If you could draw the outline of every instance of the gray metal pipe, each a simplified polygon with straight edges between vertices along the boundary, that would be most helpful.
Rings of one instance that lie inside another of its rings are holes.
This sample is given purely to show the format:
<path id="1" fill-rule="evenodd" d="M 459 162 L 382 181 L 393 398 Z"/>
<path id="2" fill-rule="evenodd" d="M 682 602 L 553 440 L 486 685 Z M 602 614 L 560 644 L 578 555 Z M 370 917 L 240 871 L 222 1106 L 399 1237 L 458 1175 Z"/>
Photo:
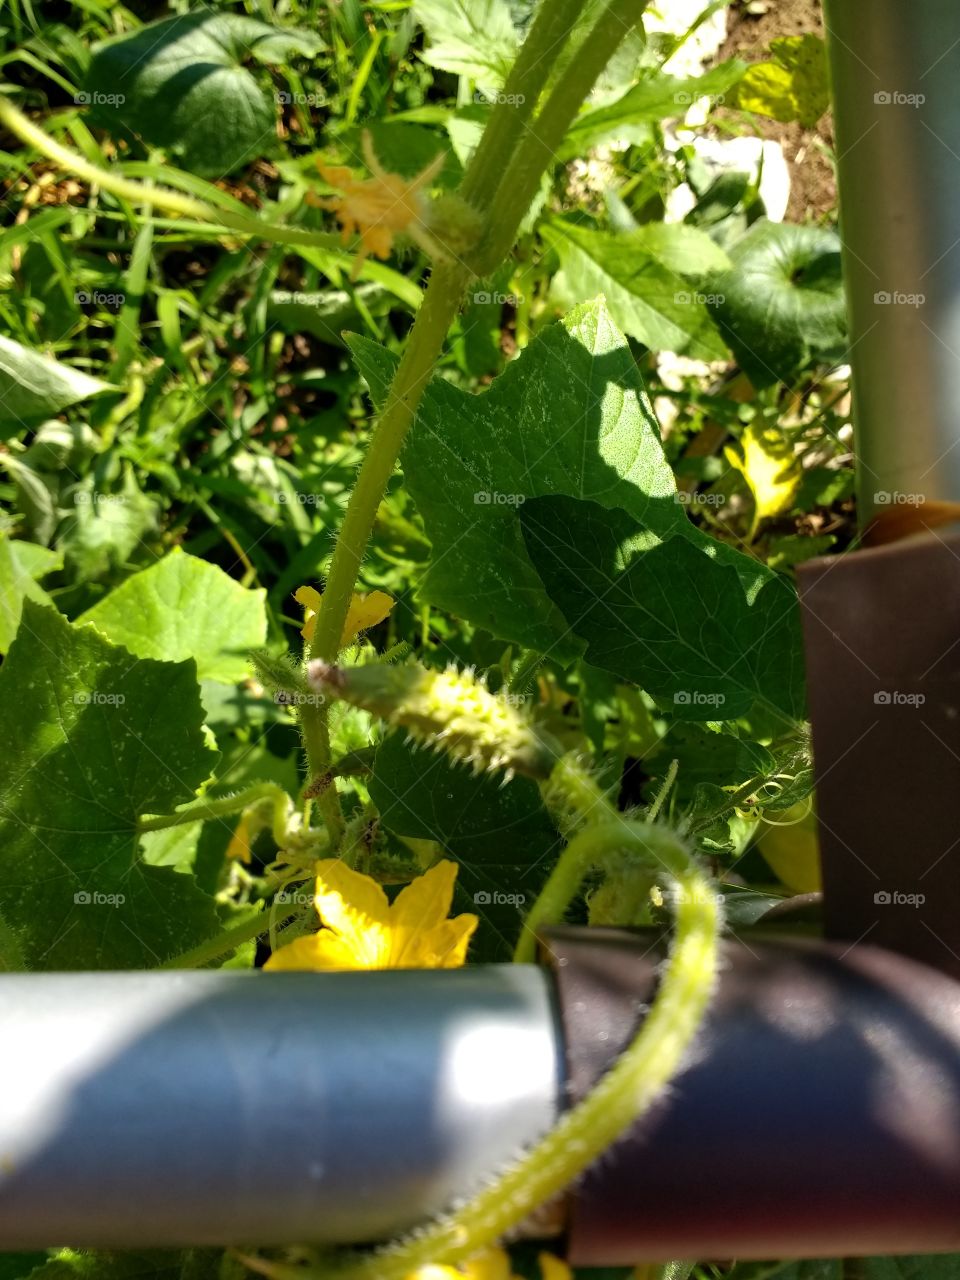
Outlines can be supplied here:
<path id="1" fill-rule="evenodd" d="M 59 1245 L 133 1247 L 240 1243 L 357 1242 L 386 1237 L 440 1211 L 475 1188 L 553 1124 L 560 1105 L 563 1071 L 548 978 L 536 967 L 492 966 L 452 971 L 397 971 L 327 974 L 217 972 L 2 975 L 0 985 L 0 1250 Z"/>
<path id="2" fill-rule="evenodd" d="M 552 930 L 546 948 L 554 971 L 523 965 L 458 970 L 303 974 L 226 972 L 0 975 L 0 1250 L 67 1244 L 104 1247 L 363 1242 L 414 1226 L 483 1185 L 551 1125 L 564 1104 L 585 1094 L 629 1041 L 655 993 L 664 955 L 663 940 L 653 931 Z M 960 982 L 891 952 L 755 937 L 724 943 L 719 991 L 692 1059 L 659 1106 L 579 1180 L 568 1205 L 570 1255 L 579 1265 L 615 1265 L 675 1257 L 792 1257 L 958 1250 L 960 1244 Z"/>
<path id="3" fill-rule="evenodd" d="M 835 109 L 844 269 L 850 314 L 857 438 L 859 503 L 864 524 L 898 506 L 960 502 L 960 4 L 952 0 L 824 0 Z"/>

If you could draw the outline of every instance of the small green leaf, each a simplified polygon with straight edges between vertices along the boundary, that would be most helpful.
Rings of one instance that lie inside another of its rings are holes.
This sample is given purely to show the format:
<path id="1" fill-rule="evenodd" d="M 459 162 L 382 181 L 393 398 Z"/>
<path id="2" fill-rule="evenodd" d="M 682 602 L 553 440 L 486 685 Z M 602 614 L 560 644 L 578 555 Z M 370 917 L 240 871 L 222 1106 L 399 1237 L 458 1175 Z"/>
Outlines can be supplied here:
<path id="1" fill-rule="evenodd" d="M 788 380 L 813 360 L 833 362 L 843 357 L 846 345 L 846 313 L 841 271 L 839 238 L 833 231 L 815 227 L 759 221 L 732 250 L 733 268 L 711 280 L 709 308 L 744 371 L 757 388 Z"/>
<path id="2" fill-rule="evenodd" d="M 199 679 L 235 683 L 252 673 L 248 651 L 262 645 L 266 638 L 265 591 L 244 588 L 216 566 L 175 549 L 162 560 L 130 578 L 76 620 L 78 625 L 91 623 L 113 643 L 122 645 L 135 655 L 176 662 L 194 658 Z"/>
<path id="3" fill-rule="evenodd" d="M 0 534 L 0 654 L 6 653 L 18 629 L 24 600 L 28 598 L 42 605 L 52 605 L 49 596 L 37 583 L 34 577 L 23 564 L 16 547 L 32 545 L 13 543 Z"/>
<path id="4" fill-rule="evenodd" d="M 705 306 L 705 296 L 684 277 L 699 278 L 730 265 L 726 254 L 703 232 L 689 226 L 660 224 L 621 234 L 592 230 L 572 221 L 555 219 L 542 228 L 545 239 L 558 251 L 563 274 L 554 280 L 554 291 L 566 302 L 572 304 L 602 293 L 616 323 L 623 330 L 652 349 L 672 351 L 703 359 L 720 359 L 726 355 L 725 346 Z"/>
<path id="5" fill-rule="evenodd" d="M 40 580 L 49 574 L 63 568 L 63 559 L 59 552 L 39 544 L 18 539 L 11 539 L 9 545 L 19 563 L 35 580 Z"/>
<path id="6" fill-rule="evenodd" d="M 829 106 L 829 90 L 826 48 L 823 39 L 811 33 L 772 40 L 770 47 L 773 60 L 751 64 L 732 96 L 734 104 L 742 109 L 772 118 L 782 123 L 798 122 L 807 128 L 813 128 Z"/>
<path id="7" fill-rule="evenodd" d="M 691 105 L 700 98 L 709 97 L 720 103 L 747 70 L 747 63 L 732 59 L 696 77 L 680 78 L 657 74 L 641 80 L 616 101 L 582 112 L 567 133 L 563 148 L 564 158 L 581 154 L 585 149 L 602 141 L 617 138 L 635 140 L 632 130 L 638 125 L 658 123 L 665 118 L 684 116 Z"/>
<path id="8" fill-rule="evenodd" d="M 6 438 L 28 426 L 52 417 L 69 406 L 115 388 L 74 368 L 34 351 L 7 337 L 0 336 L 0 435 Z"/>
<path id="9" fill-rule="evenodd" d="M 0 755 L 5 765 L 0 801 L 0 895 L 7 924 L 17 932 L 26 965 L 32 969 L 149 968 L 221 931 L 215 901 L 199 890 L 191 878 L 164 867 L 146 866 L 138 860 L 136 824 L 142 814 L 165 814 L 192 798 L 210 773 L 213 760 L 202 733 L 203 714 L 194 664 L 134 660 L 126 650 L 111 645 L 92 628 L 76 628 L 58 613 L 26 601 L 19 632 L 0 671 Z"/>
<path id="10" fill-rule="evenodd" d="M 732 563 L 718 563 L 715 544 L 705 537 L 699 546 L 691 538 L 674 537 L 651 549 L 626 512 L 606 510 L 596 503 L 557 497 L 530 501 L 520 514 L 528 549 L 553 601 L 560 607 L 573 631 L 587 642 L 586 657 L 590 663 L 637 684 L 668 705 L 678 719 L 725 721 L 746 714 L 757 701 L 791 725 L 803 712 L 803 659 L 796 592 L 786 582 L 767 572 L 747 589 Z"/>
<path id="11" fill-rule="evenodd" d="M 94 582 L 123 568 L 158 524 L 159 509 L 156 499 L 142 492 L 132 468 L 127 467 L 120 492 L 103 494 L 94 489 L 92 476 L 71 490 L 72 511 L 59 528 L 56 544 L 63 554 L 66 566 L 79 579 Z"/>
<path id="12" fill-rule="evenodd" d="M 187 169 L 201 175 L 220 177 L 270 151 L 275 135 L 276 107 L 243 64 L 250 59 L 278 65 L 294 54 L 313 58 L 323 46 L 319 38 L 303 30 L 280 30 L 243 15 L 201 9 L 148 24 L 137 31 L 95 45 L 85 85 L 87 99 L 94 105 L 97 118 L 117 133 L 132 131 L 153 145 L 163 147 Z"/>
<path id="13" fill-rule="evenodd" d="M 518 39 L 506 0 L 413 0 L 413 14 L 428 34 L 429 44 L 422 56 L 429 65 L 467 77 L 488 88 L 500 88 L 516 54 Z"/>

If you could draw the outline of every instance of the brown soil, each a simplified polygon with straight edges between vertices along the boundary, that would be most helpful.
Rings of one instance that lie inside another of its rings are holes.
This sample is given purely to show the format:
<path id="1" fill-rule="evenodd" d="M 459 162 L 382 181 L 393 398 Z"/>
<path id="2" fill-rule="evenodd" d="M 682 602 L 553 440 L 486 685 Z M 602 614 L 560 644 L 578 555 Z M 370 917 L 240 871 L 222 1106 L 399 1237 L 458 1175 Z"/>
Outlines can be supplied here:
<path id="1" fill-rule="evenodd" d="M 798 124 L 785 125 L 756 116 L 756 127 L 761 136 L 781 142 L 790 171 L 791 193 L 786 218 L 792 222 L 821 221 L 835 210 L 837 201 L 836 182 L 831 157 L 834 143 L 832 117 L 827 113 L 814 129 L 805 129 Z M 718 56 L 718 61 L 736 56 L 748 62 L 764 60 L 771 40 L 782 36 L 814 33 L 823 36 L 824 28 L 820 0 L 770 0 L 752 4 L 741 1 L 730 6 L 728 17 L 728 37 Z"/>

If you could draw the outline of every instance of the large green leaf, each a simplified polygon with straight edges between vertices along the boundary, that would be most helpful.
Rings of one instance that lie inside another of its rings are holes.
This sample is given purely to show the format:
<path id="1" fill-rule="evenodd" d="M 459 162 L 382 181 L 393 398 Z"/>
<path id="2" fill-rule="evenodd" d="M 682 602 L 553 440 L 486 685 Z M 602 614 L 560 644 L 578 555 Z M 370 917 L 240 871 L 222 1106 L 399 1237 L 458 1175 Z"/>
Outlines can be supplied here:
<path id="1" fill-rule="evenodd" d="M 733 565 L 748 587 L 767 575 L 759 563 L 705 538 L 686 518 L 633 355 L 602 300 L 575 309 L 563 322 L 547 327 L 484 393 L 473 396 L 438 378 L 428 387 L 402 457 L 405 478 L 435 549 L 420 590 L 425 599 L 503 638 L 569 662 L 585 647 L 545 589 L 522 537 L 519 513 L 527 499 L 563 494 L 628 512 L 639 545 L 653 546 L 674 534 L 691 539 Z M 382 403 L 396 360 L 369 339 L 352 338 L 348 342 L 378 404 Z"/>
<path id="2" fill-rule="evenodd" d="M 199 891 L 189 876 L 138 862 L 136 825 L 139 815 L 167 813 L 192 798 L 210 773 L 213 758 L 202 733 L 203 714 L 194 664 L 136 659 L 89 628 L 76 628 L 54 610 L 26 602 L 19 632 L 0 671 L 0 755 L 5 765 L 0 799 L 0 897 L 6 922 L 16 931 L 28 967 L 52 969 L 149 967 L 219 932 L 215 901 Z"/>
<path id="3" fill-rule="evenodd" d="M 846 313 L 842 282 L 839 237 L 830 229 L 760 221 L 732 250 L 733 267 L 711 280 L 708 306 L 742 367 L 756 387 L 765 387 L 781 380 L 787 381 L 812 360 L 832 362 L 843 358 L 846 341 Z"/>
<path id="4" fill-rule="evenodd" d="M 558 252 L 563 273 L 554 279 L 554 290 L 568 304 L 602 293 L 618 327 L 654 350 L 668 350 L 704 359 L 718 359 L 726 356 L 726 348 L 705 306 L 706 295 L 692 283 L 730 265 L 726 254 L 705 233 L 685 224 L 652 224 L 621 235 L 589 228 L 572 221 L 556 219 L 543 228 L 544 237 Z"/>
<path id="5" fill-rule="evenodd" d="M 558 851 L 560 839 L 533 781 L 516 777 L 504 786 L 501 778 L 454 765 L 447 756 L 408 744 L 402 731 L 388 735 L 377 750 L 369 791 L 385 826 L 396 835 L 435 841 L 461 864 L 457 888 L 459 909 L 469 909 L 483 917 L 486 936 L 481 942 L 486 960 L 507 955 L 518 938 L 523 910 L 529 908 Z"/>
<path id="6" fill-rule="evenodd" d="M 270 150 L 275 137 L 276 107 L 244 65 L 250 59 L 277 64 L 295 54 L 312 58 L 323 45 L 310 31 L 280 30 L 240 14 L 201 9 L 148 24 L 135 32 L 116 37 L 95 46 L 86 81 L 84 98 L 94 106 L 97 118 L 114 131 L 132 131 L 154 145 L 166 148 L 185 168 L 200 175 L 221 177 Z"/>
<path id="7" fill-rule="evenodd" d="M 199 678 L 234 683 L 251 674 L 248 652 L 266 642 L 265 591 L 246 589 L 216 566 L 175 549 L 162 560 L 128 579 L 79 618 L 78 624 L 91 623 L 114 643 L 122 645 L 135 655 L 176 662 L 194 658 Z"/>
<path id="8" fill-rule="evenodd" d="M 756 702 L 792 722 L 803 713 L 803 658 L 796 593 L 789 584 L 773 575 L 746 590 L 733 566 L 719 563 L 687 539 L 676 536 L 651 549 L 625 511 L 607 510 L 594 502 L 558 497 L 529 501 L 520 516 L 528 549 L 548 592 L 576 634 L 586 640 L 588 662 L 634 682 L 668 704 L 679 719 L 730 720 L 747 713 Z"/>
<path id="9" fill-rule="evenodd" d="M 32 350 L 9 338 L 0 335 L 0 435 L 6 437 L 28 426 L 54 416 L 68 406 L 107 391 L 116 391 L 109 384 Z"/>
<path id="10" fill-rule="evenodd" d="M 468 77 L 485 88 L 498 88 L 503 82 L 516 54 L 518 39 L 506 0 L 413 0 L 413 14 L 426 31 L 429 43 L 422 56 L 429 65 Z"/>

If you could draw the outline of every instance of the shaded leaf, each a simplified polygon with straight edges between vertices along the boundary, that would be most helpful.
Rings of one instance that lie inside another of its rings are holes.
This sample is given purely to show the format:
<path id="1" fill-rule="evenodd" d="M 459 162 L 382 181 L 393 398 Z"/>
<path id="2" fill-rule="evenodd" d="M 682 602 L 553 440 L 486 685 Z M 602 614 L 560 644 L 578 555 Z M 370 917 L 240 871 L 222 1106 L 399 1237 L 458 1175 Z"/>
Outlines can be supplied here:
<path id="1" fill-rule="evenodd" d="M 242 15 L 201 9 L 161 20 L 96 45 L 85 82 L 86 95 L 95 107 L 98 120 L 119 134 L 131 130 L 153 145 L 166 148 L 185 168 L 200 175 L 221 177 L 270 150 L 275 137 L 276 107 L 243 64 L 251 58 L 276 65 L 295 54 L 314 57 L 323 43 L 309 31 L 277 29 Z"/>
<path id="2" fill-rule="evenodd" d="M 552 599 L 563 612 L 573 630 L 587 642 L 586 657 L 590 663 L 636 683 L 669 705 L 679 719 L 727 720 L 746 714 L 756 701 L 792 723 L 803 711 L 803 659 L 796 593 L 790 585 L 770 574 L 746 591 L 733 566 L 719 562 L 686 538 L 674 537 L 652 549 L 636 532 L 634 522 L 622 511 L 604 509 L 596 503 L 558 497 L 527 502 L 520 515 L 527 546 Z"/>
<path id="3" fill-rule="evenodd" d="M 632 352 L 601 300 L 577 308 L 562 321 L 545 329 L 483 394 L 472 395 L 438 378 L 427 389 L 402 456 L 406 484 L 417 505 L 435 552 L 420 588 L 423 598 L 506 639 L 568 662 L 581 654 L 584 646 L 545 589 L 522 536 L 519 512 L 531 498 L 560 494 L 586 499 L 629 513 L 631 531 L 647 547 L 674 534 L 702 542 L 704 538 L 685 515 Z M 348 341 L 377 405 L 381 404 L 396 363 L 393 356 L 367 339 L 352 337 Z M 733 564 L 748 584 L 764 575 L 762 565 L 713 542 L 715 555 Z"/>
<path id="4" fill-rule="evenodd" d="M 732 250 L 733 268 L 711 280 L 709 309 L 743 369 L 757 388 L 788 380 L 814 359 L 833 361 L 843 357 L 846 341 L 846 313 L 840 262 L 840 238 L 832 231 L 819 228 L 759 221 Z"/>
<path id="5" fill-rule="evenodd" d="M 524 906 L 528 909 L 558 850 L 561 840 L 544 806 L 537 786 L 526 778 L 514 778 L 503 787 L 499 778 L 454 765 L 443 753 L 411 747 L 400 730 L 387 736 L 378 749 L 368 789 L 386 827 L 396 835 L 434 841 L 461 864 L 454 909 L 475 911 L 481 918 L 485 958 L 507 955 L 518 938 Z"/>

